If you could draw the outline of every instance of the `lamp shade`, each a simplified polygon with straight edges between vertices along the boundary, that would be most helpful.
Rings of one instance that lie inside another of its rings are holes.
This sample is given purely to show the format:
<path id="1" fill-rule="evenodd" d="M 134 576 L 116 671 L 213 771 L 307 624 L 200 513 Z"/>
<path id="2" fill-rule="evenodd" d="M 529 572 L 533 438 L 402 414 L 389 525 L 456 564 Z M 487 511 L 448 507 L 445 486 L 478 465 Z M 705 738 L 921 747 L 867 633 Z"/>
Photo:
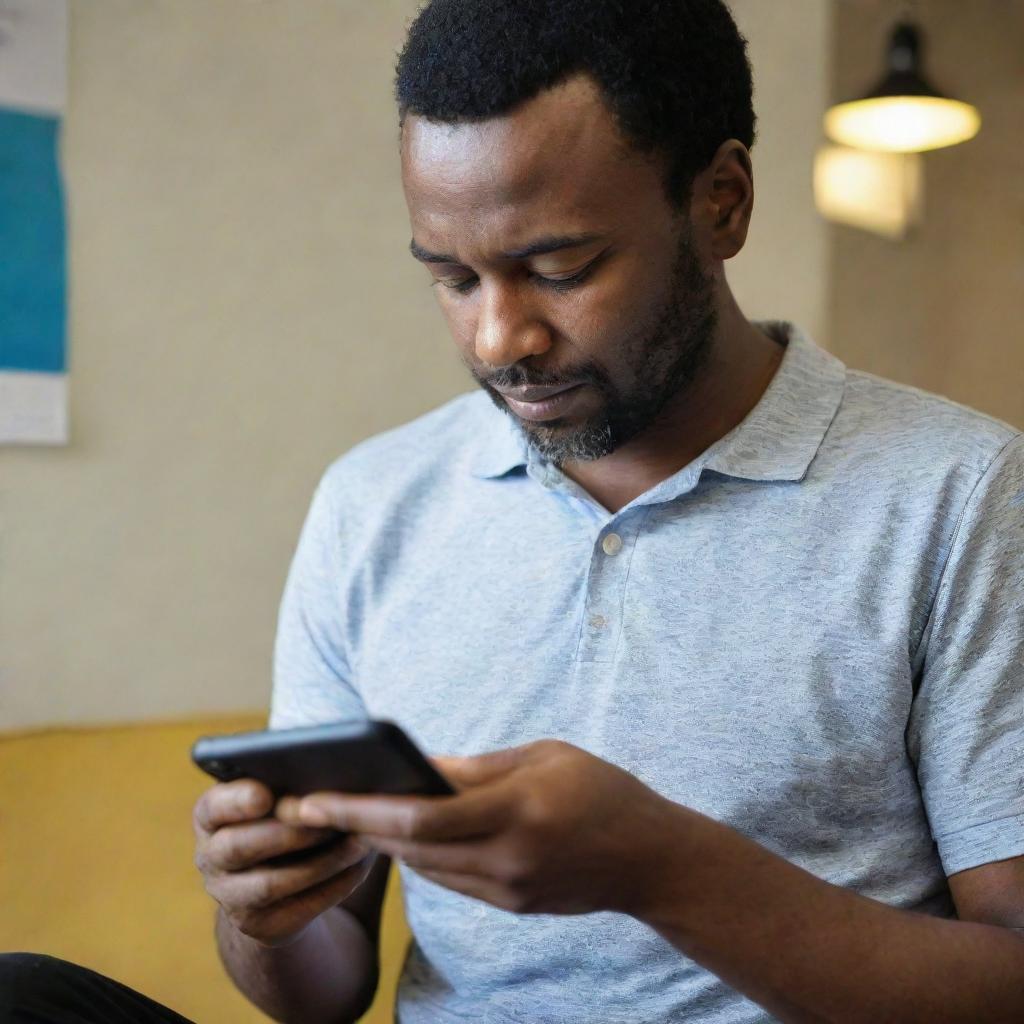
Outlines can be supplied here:
<path id="1" fill-rule="evenodd" d="M 921 73 L 921 34 L 915 26 L 905 23 L 897 26 L 892 35 L 888 52 L 888 72 L 880 83 L 865 97 L 833 106 L 825 115 L 825 131 L 830 138 L 846 146 L 879 151 L 904 153 L 925 151 L 964 142 L 976 135 L 982 123 L 978 111 L 970 104 L 943 96 Z"/>

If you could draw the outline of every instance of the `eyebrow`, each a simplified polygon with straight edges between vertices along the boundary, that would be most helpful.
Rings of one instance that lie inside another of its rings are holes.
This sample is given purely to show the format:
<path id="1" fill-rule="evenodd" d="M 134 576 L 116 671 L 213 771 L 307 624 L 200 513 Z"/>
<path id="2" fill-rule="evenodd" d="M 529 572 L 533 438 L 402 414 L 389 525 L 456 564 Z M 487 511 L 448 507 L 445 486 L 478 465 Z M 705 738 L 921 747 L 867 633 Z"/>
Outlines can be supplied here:
<path id="1" fill-rule="evenodd" d="M 534 256 L 547 254 L 567 249 L 577 248 L 599 240 L 604 236 L 592 233 L 587 234 L 551 236 L 540 238 L 522 248 L 501 253 L 498 258 L 504 260 L 523 260 Z M 418 260 L 425 263 L 441 263 L 460 264 L 459 260 L 452 255 L 435 253 L 420 246 L 414 239 L 410 244 L 410 252 Z"/>

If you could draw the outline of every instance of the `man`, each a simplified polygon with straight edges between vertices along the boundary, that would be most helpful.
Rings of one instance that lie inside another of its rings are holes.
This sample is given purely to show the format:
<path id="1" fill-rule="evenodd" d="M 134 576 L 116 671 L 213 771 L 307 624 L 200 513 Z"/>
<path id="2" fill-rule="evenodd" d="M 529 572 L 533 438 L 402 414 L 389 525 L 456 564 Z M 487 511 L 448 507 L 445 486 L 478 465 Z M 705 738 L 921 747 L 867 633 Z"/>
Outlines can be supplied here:
<path id="1" fill-rule="evenodd" d="M 217 903 L 220 952 L 239 988 L 277 1020 L 355 1021 L 377 987 L 376 934 L 389 858 L 400 861 L 413 941 L 397 1009 L 403 1024 L 431 1021 L 1004 1022 L 1024 1020 L 1024 836 L 1021 680 L 1024 642 L 1024 435 L 938 397 L 849 370 L 789 324 L 751 325 L 732 299 L 722 265 L 743 247 L 752 207 L 750 76 L 743 42 L 720 0 L 433 0 L 415 21 L 398 67 L 403 177 L 416 256 L 428 269 L 461 356 L 483 390 L 357 448 L 330 468 L 316 493 L 288 579 L 278 631 L 272 725 L 281 727 L 364 716 L 398 719 L 428 751 L 459 791 L 444 799 L 324 795 L 278 801 L 250 779 L 213 787 L 196 805 L 197 862 Z"/>

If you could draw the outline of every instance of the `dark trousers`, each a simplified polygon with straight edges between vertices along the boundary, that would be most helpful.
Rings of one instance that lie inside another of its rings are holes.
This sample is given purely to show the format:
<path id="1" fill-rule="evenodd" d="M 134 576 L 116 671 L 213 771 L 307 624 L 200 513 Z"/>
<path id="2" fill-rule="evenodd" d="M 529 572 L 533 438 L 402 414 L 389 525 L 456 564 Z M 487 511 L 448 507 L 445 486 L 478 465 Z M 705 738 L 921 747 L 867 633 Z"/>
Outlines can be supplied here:
<path id="1" fill-rule="evenodd" d="M 0 1024 L 156 1024 L 192 1024 L 187 1019 L 114 980 L 80 966 L 48 956 L 28 953 L 0 954 Z"/>

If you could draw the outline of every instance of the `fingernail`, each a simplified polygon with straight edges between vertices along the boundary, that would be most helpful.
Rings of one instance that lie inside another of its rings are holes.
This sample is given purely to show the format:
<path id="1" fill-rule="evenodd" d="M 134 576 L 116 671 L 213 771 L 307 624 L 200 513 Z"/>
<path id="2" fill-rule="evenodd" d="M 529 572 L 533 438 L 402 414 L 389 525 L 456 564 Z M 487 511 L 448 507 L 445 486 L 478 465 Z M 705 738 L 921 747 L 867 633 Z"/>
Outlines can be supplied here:
<path id="1" fill-rule="evenodd" d="M 300 817 L 304 824 L 315 827 L 324 827 L 330 825 L 331 821 L 326 811 L 319 805 L 312 803 L 303 802 L 299 809 Z"/>

